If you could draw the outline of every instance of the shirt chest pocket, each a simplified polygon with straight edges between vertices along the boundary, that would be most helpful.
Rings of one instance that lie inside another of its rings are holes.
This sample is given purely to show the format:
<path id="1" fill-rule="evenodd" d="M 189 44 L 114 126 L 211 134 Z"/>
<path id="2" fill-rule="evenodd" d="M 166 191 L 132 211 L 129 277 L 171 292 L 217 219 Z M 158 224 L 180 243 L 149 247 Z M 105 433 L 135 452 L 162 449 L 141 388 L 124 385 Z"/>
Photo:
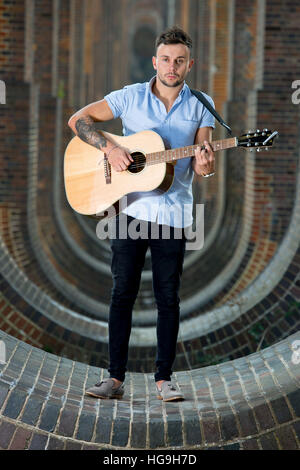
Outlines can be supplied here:
<path id="1" fill-rule="evenodd" d="M 177 118 L 173 120 L 172 125 L 172 132 L 176 132 L 178 136 L 178 140 L 182 141 L 184 146 L 184 142 L 190 142 L 189 146 L 190 145 L 194 142 L 195 135 L 197 131 L 199 125 L 199 121 L 197 120 L 193 120 L 181 119 Z"/>

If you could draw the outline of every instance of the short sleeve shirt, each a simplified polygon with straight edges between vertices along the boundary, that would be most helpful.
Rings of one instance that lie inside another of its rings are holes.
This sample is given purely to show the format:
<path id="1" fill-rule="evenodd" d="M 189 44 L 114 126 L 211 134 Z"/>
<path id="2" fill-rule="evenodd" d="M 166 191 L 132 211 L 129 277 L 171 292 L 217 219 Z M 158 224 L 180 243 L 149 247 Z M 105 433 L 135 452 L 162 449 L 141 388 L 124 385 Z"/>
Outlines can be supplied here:
<path id="1" fill-rule="evenodd" d="M 196 133 L 199 128 L 206 127 L 215 128 L 215 118 L 192 93 L 185 82 L 171 109 L 168 113 L 163 102 L 156 97 L 152 90 L 152 85 L 157 76 L 153 76 L 149 82 L 133 84 L 112 92 L 104 96 L 115 118 L 121 117 L 123 128 L 123 135 L 127 136 L 145 130 L 152 130 L 159 134 L 163 140 L 166 149 L 193 145 Z M 192 184 L 194 173 L 192 167 L 192 157 L 188 157 L 176 161 L 174 180 L 169 190 L 163 194 L 157 195 L 153 191 L 137 192 L 128 195 L 127 202 L 133 195 L 133 202 L 121 211 L 138 219 L 150 221 L 175 227 L 184 227 L 191 226 L 193 221 L 193 201 Z M 202 92 L 213 107 L 214 103 L 211 97 Z"/>

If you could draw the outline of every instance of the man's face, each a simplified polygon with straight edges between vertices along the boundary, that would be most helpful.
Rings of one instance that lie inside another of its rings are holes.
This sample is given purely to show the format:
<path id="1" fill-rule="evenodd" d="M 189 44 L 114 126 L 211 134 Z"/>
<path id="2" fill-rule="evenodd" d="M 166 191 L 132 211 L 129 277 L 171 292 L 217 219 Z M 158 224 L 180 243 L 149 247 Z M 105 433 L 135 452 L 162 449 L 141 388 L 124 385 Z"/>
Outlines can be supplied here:
<path id="1" fill-rule="evenodd" d="M 178 44 L 168 44 L 170 45 L 161 44 L 157 49 L 156 58 L 155 55 L 152 59 L 154 69 L 157 70 L 157 77 L 166 87 L 177 87 L 184 81 L 194 62 L 194 60 L 190 58 L 190 51 L 188 47 L 180 43 Z"/>

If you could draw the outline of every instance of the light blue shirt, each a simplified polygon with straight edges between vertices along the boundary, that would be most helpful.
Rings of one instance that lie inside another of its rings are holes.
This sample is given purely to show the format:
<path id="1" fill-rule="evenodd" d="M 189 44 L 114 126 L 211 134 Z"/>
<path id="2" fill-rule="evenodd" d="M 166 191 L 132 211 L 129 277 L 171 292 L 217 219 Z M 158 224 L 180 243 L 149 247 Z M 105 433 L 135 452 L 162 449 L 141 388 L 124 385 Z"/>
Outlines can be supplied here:
<path id="1" fill-rule="evenodd" d="M 162 137 L 166 148 L 177 148 L 194 144 L 195 135 L 198 128 L 209 126 L 215 128 L 215 118 L 192 93 L 186 83 L 185 83 L 168 114 L 163 102 L 156 97 L 152 90 L 152 86 L 156 75 L 148 82 L 128 85 L 122 89 L 114 91 L 104 97 L 108 104 L 115 118 L 121 117 L 123 128 L 123 135 L 127 136 L 143 130 L 152 130 L 156 132 Z M 175 167 L 174 182 L 168 191 L 161 195 L 153 195 L 153 191 L 133 193 L 127 196 L 129 203 L 133 195 L 135 201 L 121 211 L 138 219 L 150 221 L 175 227 L 187 227 L 193 224 L 193 202 L 192 183 L 194 174 L 191 163 L 192 157 L 177 160 Z M 203 94 L 214 107 L 214 103 L 211 97 L 204 93 Z"/>

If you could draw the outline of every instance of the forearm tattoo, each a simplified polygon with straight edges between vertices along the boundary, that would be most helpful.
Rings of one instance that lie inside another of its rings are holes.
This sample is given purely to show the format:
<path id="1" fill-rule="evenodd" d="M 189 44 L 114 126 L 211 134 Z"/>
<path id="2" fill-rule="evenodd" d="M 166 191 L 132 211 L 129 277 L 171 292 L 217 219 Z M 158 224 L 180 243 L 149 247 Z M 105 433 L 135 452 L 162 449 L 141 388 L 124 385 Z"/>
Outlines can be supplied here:
<path id="1" fill-rule="evenodd" d="M 75 127 L 78 133 L 78 137 L 79 137 L 85 142 L 101 150 L 102 147 L 106 147 L 107 142 L 106 138 L 97 131 L 95 124 L 93 120 L 90 116 L 83 116 L 76 121 Z"/>

